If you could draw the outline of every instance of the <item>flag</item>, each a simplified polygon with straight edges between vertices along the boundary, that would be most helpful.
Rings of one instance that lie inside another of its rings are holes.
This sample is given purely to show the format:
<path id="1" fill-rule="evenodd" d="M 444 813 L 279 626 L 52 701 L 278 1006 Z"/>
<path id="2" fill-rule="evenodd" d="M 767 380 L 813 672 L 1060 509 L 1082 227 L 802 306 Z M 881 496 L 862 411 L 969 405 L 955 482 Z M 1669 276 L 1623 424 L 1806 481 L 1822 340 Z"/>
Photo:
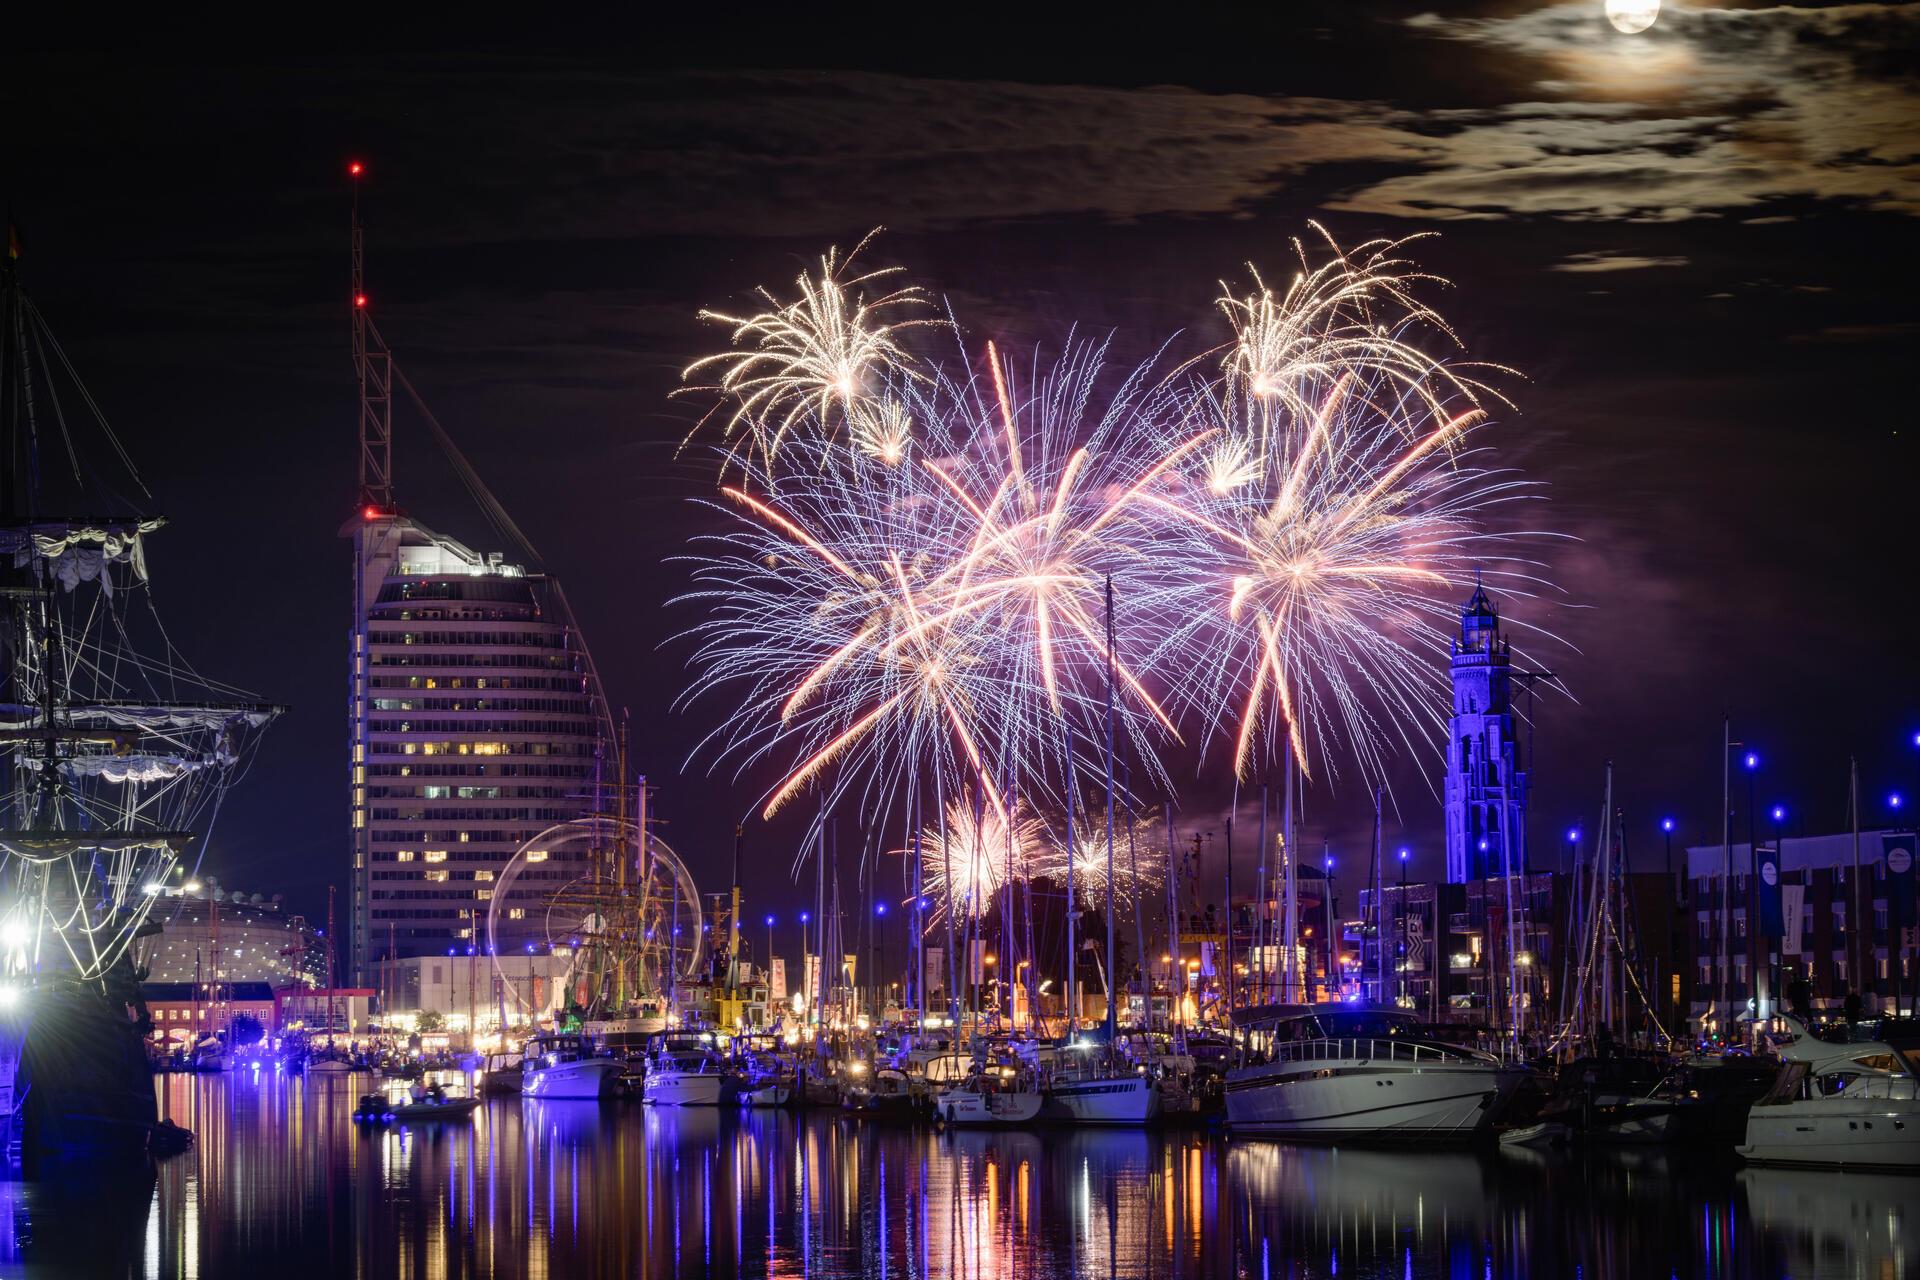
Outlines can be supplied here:
<path id="1" fill-rule="evenodd" d="M 924 962 L 927 986 L 930 992 L 937 992 L 944 996 L 947 984 L 946 977 L 944 948 L 930 947 L 925 950 Z M 926 993 L 922 993 L 923 1003 Z"/>
<path id="2" fill-rule="evenodd" d="M 1757 850 L 1759 881 L 1757 891 L 1760 937 L 1779 938 L 1784 934 L 1783 907 L 1780 882 L 1779 853 L 1776 846 L 1762 845 Z"/>
<path id="3" fill-rule="evenodd" d="M 784 958 L 777 957 L 770 959 L 769 990 L 769 999 L 771 1003 L 783 1003 L 787 998 L 786 975 Z"/>
<path id="4" fill-rule="evenodd" d="M 1780 954 L 1796 956 L 1802 954 L 1802 924 L 1806 886 L 1802 884 L 1788 884 L 1780 887 L 1785 927 Z"/>

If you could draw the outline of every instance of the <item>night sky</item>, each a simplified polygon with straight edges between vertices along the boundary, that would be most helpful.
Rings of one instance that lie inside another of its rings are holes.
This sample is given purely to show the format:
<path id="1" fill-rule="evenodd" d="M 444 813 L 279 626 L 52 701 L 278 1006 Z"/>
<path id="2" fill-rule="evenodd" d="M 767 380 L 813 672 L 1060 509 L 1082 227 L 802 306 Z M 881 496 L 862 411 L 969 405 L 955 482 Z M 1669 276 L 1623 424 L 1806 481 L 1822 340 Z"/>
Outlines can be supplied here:
<path id="1" fill-rule="evenodd" d="M 324 911 L 326 883 L 345 883 L 347 544 L 335 535 L 354 505 L 355 403 L 347 339 L 347 160 L 364 159 L 370 298 L 400 362 L 568 589 L 616 706 L 628 707 L 668 832 L 706 888 L 723 885 L 733 825 L 765 787 L 686 760 L 709 720 L 668 709 L 684 678 L 684 567 L 669 561 L 711 518 L 690 502 L 714 483 L 709 459 L 673 455 L 700 408 L 668 398 L 682 366 L 724 337 L 693 318 L 884 224 L 873 259 L 903 265 L 1003 349 L 1059 344 L 1070 324 L 1116 334 L 1116 355 L 1139 359 L 1176 330 L 1217 331 L 1216 284 L 1255 262 L 1282 276 L 1310 218 L 1345 242 L 1435 230 L 1417 256 L 1456 286 L 1437 300 L 1474 355 L 1524 372 L 1488 441 L 1549 493 L 1528 519 L 1571 536 L 1547 553 L 1559 594 L 1511 604 L 1515 619 L 1563 638 L 1528 646 L 1572 691 L 1537 704 L 1536 851 L 1598 814 L 1603 762 L 1613 759 L 1637 857 L 1656 851 L 1655 822 L 1671 811 L 1688 839 L 1714 839 L 1722 712 L 1765 756 L 1760 803 L 1787 802 L 1805 832 L 1844 824 L 1849 754 L 1858 756 L 1869 823 L 1893 788 L 1920 790 L 1920 686 L 1911 641 L 1915 560 L 1915 217 L 1920 214 L 1920 10 L 1899 5 L 1733 8 L 1671 3 L 1646 35 L 1613 33 L 1595 0 L 1422 11 L 1418 6 L 1273 5 L 1036 29 L 951 10 L 952 29 L 909 30 L 880 10 L 799 27 L 732 14 L 725 30 L 572 30 L 573 49 L 532 39 L 476 53 L 277 48 L 217 57 L 180 43 L 10 52 L 4 194 L 24 236 L 24 282 L 141 466 L 171 527 L 149 542 L 155 596 L 177 643 L 204 671 L 291 707 L 225 814 L 208 863 L 227 884 Z M 498 541 L 403 410 L 396 482 L 403 507 L 432 527 L 489 548 Z M 1414 846 L 1416 875 L 1441 870 L 1435 759 L 1405 759 L 1387 840 Z M 1308 794 L 1305 841 L 1362 854 L 1370 801 L 1352 773 Z M 784 910 L 793 831 L 748 825 L 757 901 Z M 1217 755 L 1184 799 L 1194 823 L 1217 829 L 1227 768 Z"/>

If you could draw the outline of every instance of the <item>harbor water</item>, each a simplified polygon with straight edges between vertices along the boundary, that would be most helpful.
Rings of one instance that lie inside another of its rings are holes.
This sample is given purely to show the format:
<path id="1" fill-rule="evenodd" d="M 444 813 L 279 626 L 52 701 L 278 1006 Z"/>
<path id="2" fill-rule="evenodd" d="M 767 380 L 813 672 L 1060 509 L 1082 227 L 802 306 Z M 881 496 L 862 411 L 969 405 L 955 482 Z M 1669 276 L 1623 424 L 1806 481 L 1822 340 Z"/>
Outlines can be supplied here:
<path id="1" fill-rule="evenodd" d="M 659 1277 L 1317 1277 L 1900 1277 L 1920 1266 L 1920 1180 L 1898 1176 L 1740 1167 L 1731 1157 L 1654 1150 L 1425 1152 L 1299 1147 L 1196 1130 L 947 1132 L 807 1113 L 491 1098 L 469 1122 L 369 1127 L 350 1118 L 370 1076 L 287 1077 L 268 1069 L 157 1078 L 163 1109 L 198 1135 L 192 1152 L 124 1176 L 0 1186 L 0 1276 Z"/>

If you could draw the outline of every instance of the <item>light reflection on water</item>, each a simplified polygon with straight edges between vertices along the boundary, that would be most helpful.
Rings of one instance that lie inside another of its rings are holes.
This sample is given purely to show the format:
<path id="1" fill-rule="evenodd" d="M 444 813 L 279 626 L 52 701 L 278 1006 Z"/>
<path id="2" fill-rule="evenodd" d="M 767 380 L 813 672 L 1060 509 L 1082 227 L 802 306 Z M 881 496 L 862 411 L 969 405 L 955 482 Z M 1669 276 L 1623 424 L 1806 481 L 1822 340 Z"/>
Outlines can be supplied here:
<path id="1" fill-rule="evenodd" d="M 877 1127 L 828 1115 L 645 1109 L 636 1105 L 490 1100 L 469 1125 L 357 1128 L 349 1118 L 366 1078 L 283 1079 L 269 1073 L 161 1079 L 167 1109 L 199 1136 L 195 1152 L 120 1180 L 0 1187 L 0 1275 L 563 1277 L 602 1275 L 959 1277 L 1498 1276 L 1910 1276 L 1920 1258 L 1920 1178 L 1740 1168 L 1640 1150 L 1584 1158 L 1518 1153 L 1417 1153 L 1295 1147 L 1179 1131 L 950 1133 Z"/>

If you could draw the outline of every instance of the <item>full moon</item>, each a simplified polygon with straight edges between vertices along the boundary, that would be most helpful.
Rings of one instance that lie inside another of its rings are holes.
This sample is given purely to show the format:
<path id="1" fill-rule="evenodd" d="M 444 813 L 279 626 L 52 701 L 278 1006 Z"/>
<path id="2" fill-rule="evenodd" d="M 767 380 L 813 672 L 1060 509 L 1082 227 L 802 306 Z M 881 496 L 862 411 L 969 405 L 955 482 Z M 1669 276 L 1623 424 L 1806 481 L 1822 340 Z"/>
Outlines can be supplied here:
<path id="1" fill-rule="evenodd" d="M 1624 34 L 1638 34 L 1652 27 L 1657 19 L 1660 7 L 1660 0 L 1606 0 L 1605 7 L 1606 16 L 1615 29 Z"/>

